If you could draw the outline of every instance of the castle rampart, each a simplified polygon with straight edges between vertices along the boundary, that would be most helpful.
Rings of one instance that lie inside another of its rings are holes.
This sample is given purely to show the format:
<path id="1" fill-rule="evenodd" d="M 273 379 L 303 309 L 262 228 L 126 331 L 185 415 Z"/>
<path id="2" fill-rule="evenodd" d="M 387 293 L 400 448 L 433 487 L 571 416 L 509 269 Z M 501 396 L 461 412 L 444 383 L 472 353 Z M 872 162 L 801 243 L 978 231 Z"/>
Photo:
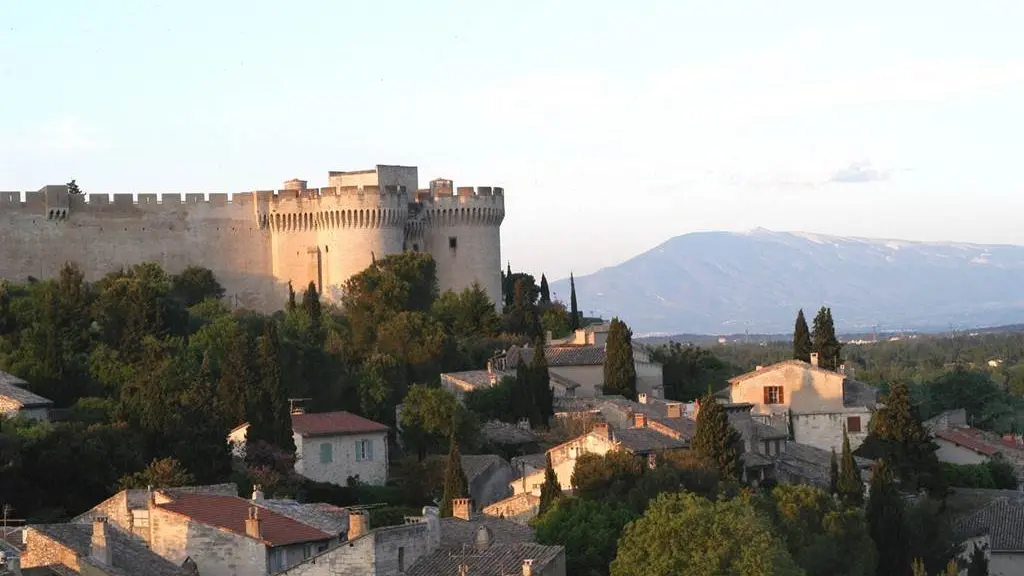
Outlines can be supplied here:
<path id="1" fill-rule="evenodd" d="M 488 187 L 451 187 L 451 180 L 418 192 L 416 167 L 378 166 L 375 170 L 329 173 L 330 187 L 308 188 L 306 180 L 289 180 L 282 189 L 235 193 L 101 194 L 69 195 L 66 186 L 47 186 L 34 193 L 0 192 L 0 276 L 22 282 L 27 277 L 47 278 L 55 276 L 65 261 L 76 261 L 91 280 L 114 270 L 152 259 L 174 273 L 191 264 L 209 267 L 219 276 L 232 303 L 260 310 L 279 310 L 289 281 L 299 291 L 312 280 L 327 298 L 337 298 L 345 281 L 380 257 L 409 250 L 430 252 L 438 262 L 439 288 L 459 290 L 479 281 L 495 303 L 500 300 L 500 225 L 504 217 L 503 189 Z"/>

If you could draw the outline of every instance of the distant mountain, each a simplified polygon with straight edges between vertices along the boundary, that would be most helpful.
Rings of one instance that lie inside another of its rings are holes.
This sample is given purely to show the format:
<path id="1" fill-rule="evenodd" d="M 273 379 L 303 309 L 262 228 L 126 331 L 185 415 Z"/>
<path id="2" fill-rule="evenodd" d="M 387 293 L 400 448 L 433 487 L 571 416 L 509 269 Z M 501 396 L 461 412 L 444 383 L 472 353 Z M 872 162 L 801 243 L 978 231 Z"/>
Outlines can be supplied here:
<path id="1" fill-rule="evenodd" d="M 623 263 L 575 279 L 580 310 L 606 317 L 619 316 L 629 324 L 636 335 L 689 333 L 712 334 L 791 332 L 797 309 L 803 307 L 809 323 L 822 304 L 832 307 L 838 330 L 845 332 L 880 330 L 928 330 L 1001 325 L 1024 322 L 1024 246 L 917 242 L 828 236 L 817 234 L 777 232 L 758 229 L 746 233 L 708 232 L 680 235 Z M 567 278 L 551 284 L 551 291 L 567 301 L 569 290 Z"/>

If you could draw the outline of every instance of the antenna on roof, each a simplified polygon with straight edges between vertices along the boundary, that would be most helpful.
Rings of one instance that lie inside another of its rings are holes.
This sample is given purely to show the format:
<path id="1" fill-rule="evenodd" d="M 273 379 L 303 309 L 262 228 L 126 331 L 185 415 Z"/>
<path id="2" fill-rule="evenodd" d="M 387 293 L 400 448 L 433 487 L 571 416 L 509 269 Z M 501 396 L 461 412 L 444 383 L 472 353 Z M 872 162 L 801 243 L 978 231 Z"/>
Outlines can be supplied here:
<path id="1" fill-rule="evenodd" d="M 304 414 L 304 408 L 297 404 L 310 400 L 313 398 L 288 398 L 290 414 Z"/>

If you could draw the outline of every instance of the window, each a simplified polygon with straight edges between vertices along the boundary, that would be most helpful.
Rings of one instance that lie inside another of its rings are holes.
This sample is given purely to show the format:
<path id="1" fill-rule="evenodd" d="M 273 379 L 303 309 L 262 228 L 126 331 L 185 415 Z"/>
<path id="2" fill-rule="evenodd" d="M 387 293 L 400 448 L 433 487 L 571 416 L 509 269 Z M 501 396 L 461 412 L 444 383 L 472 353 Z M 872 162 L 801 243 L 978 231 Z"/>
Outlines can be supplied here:
<path id="1" fill-rule="evenodd" d="M 270 550 L 270 568 L 271 572 L 277 572 L 285 569 L 286 565 L 286 549 L 282 547 L 283 548 L 274 548 Z"/>
<path id="2" fill-rule="evenodd" d="M 782 404 L 785 402 L 783 388 L 782 386 L 766 386 L 764 389 L 764 393 L 763 404 Z"/>
<path id="3" fill-rule="evenodd" d="M 320 444 L 320 463 L 325 464 L 332 463 L 333 459 L 333 448 L 330 442 L 325 442 Z"/>
<path id="4" fill-rule="evenodd" d="M 850 433 L 861 433 L 861 420 L 860 416 L 851 416 L 847 418 L 847 431 Z"/>
<path id="5" fill-rule="evenodd" d="M 457 248 L 457 238 L 455 237 L 449 237 L 449 248 L 453 250 Z"/>
<path id="6" fill-rule="evenodd" d="M 357 440 L 355 443 L 355 452 L 357 461 L 373 461 L 373 444 L 372 440 Z"/>

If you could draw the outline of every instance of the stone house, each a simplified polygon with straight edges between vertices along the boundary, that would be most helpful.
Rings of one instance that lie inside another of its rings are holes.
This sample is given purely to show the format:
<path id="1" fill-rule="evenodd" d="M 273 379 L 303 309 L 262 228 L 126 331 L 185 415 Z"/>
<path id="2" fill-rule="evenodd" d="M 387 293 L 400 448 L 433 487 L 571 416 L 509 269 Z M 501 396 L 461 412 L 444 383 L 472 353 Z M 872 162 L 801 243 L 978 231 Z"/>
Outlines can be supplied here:
<path id="1" fill-rule="evenodd" d="M 350 478 L 366 484 L 381 485 L 386 483 L 388 475 L 388 426 L 345 411 L 321 413 L 305 413 L 297 409 L 292 415 L 293 438 L 296 446 L 295 472 L 312 480 L 346 486 Z M 235 455 L 243 455 L 248 424 L 244 423 L 232 430 L 227 437 Z"/>
<path id="2" fill-rule="evenodd" d="M 53 402 L 26 389 L 27 382 L 8 373 L 0 371 L 0 417 L 23 417 L 36 420 L 49 421 L 49 413 Z"/>
<path id="3" fill-rule="evenodd" d="M 512 494 L 508 484 L 518 476 L 510 463 L 498 455 L 490 454 L 465 454 L 460 457 L 463 470 L 469 483 L 469 496 L 477 506 L 484 507 L 508 497 Z M 447 461 L 447 456 L 441 455 L 436 455 L 429 458 L 432 464 L 443 467 Z"/>
<path id="4" fill-rule="evenodd" d="M 736 377 L 730 380 L 727 388 L 716 395 L 734 404 L 748 403 L 753 405 L 752 415 L 756 419 L 790 435 L 794 441 L 828 451 L 841 450 L 843 428 L 847 428 L 852 449 L 856 449 L 867 436 L 869 424 L 876 405 L 876 390 L 870 386 L 847 377 L 843 373 L 827 370 L 817 365 L 817 354 L 812 354 L 810 363 L 794 360 L 783 361 Z"/>
<path id="5" fill-rule="evenodd" d="M 968 559 L 976 546 L 982 548 L 989 561 L 988 573 L 992 576 L 1012 576 L 1024 574 L 1024 500 L 1018 497 L 1011 498 L 1003 497 L 994 500 L 984 507 L 954 522 L 954 532 L 964 545 L 961 556 L 964 560 Z M 960 574 L 967 574 L 963 569 Z"/>
<path id="6" fill-rule="evenodd" d="M 273 574 L 336 545 L 344 539 L 347 528 L 347 511 L 321 504 L 302 505 L 288 501 L 264 500 L 258 489 L 250 500 L 238 497 L 232 484 L 149 491 L 145 490 L 124 490 L 75 519 L 74 523 L 87 523 L 106 516 L 113 526 L 146 542 L 153 552 L 179 566 L 187 560 L 197 565 L 202 576 L 263 575 Z"/>
<path id="7" fill-rule="evenodd" d="M 33 568 L 37 574 L 81 574 L 91 576 L 197 576 L 195 564 L 187 561 L 181 564 L 172 563 L 150 550 L 143 542 L 109 526 L 106 518 L 97 517 L 89 524 L 72 523 L 62 524 L 31 525 L 24 530 L 24 550 L 19 559 L 20 568 L 27 575 Z"/>

